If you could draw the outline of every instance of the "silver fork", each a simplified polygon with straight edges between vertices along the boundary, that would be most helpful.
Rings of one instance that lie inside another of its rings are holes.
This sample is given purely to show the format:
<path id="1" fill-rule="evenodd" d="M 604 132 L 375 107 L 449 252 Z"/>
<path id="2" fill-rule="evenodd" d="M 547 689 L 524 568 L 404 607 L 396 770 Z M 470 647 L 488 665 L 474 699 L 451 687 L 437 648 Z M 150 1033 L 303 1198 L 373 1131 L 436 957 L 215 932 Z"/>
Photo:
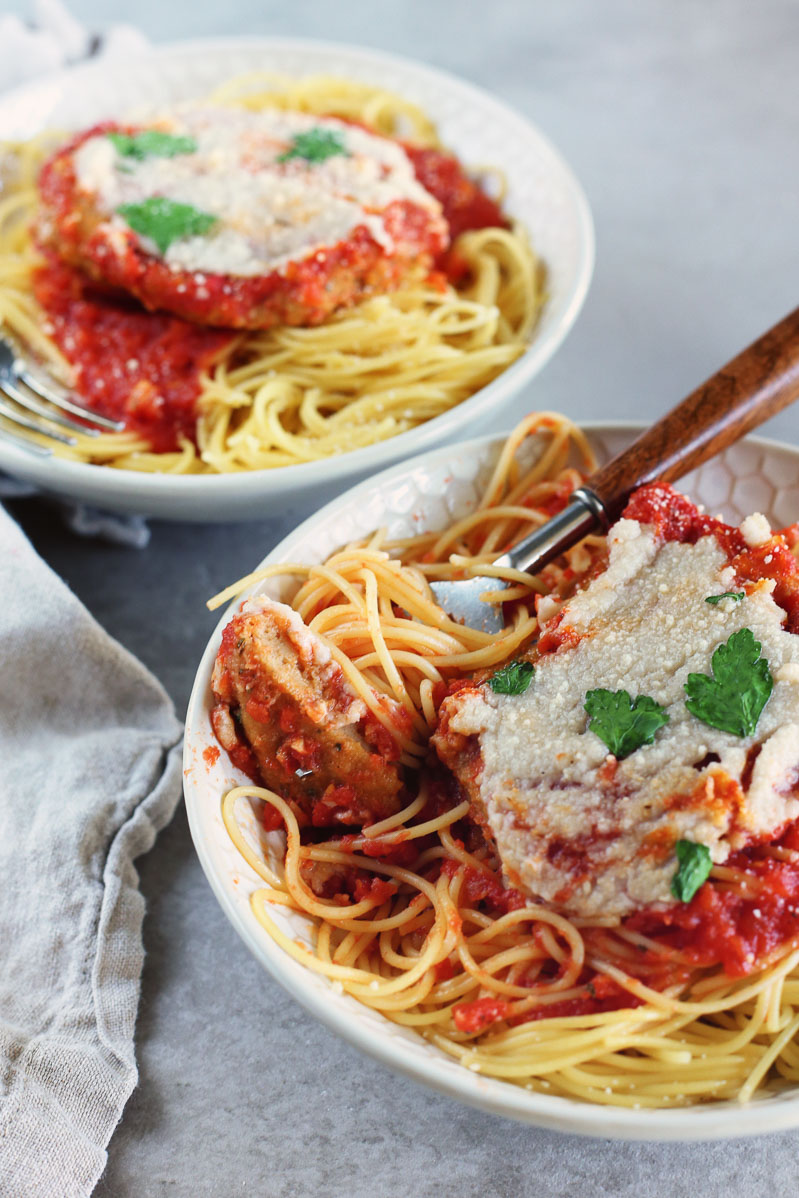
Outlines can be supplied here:
<path id="1" fill-rule="evenodd" d="M 124 424 L 94 412 L 79 401 L 75 393 L 62 386 L 37 364 L 33 356 L 25 354 L 16 344 L 6 337 L 0 338 L 0 437 L 35 455 L 49 456 L 53 450 L 24 434 L 32 432 L 66 445 L 77 444 L 72 431 L 95 437 L 104 431 L 120 431 Z M 18 433 L 8 428 L 8 423 L 23 433 Z"/>
<path id="2" fill-rule="evenodd" d="M 617 519 L 634 489 L 656 480 L 669 483 L 682 477 L 799 398 L 799 307 L 749 346 L 645 432 L 633 444 L 592 475 L 585 485 L 574 492 L 567 507 L 491 564 L 496 567 L 510 567 L 535 572 L 591 532 L 604 531 Z M 468 579 L 430 584 L 438 602 L 454 618 L 469 626 L 489 632 L 500 632 L 503 626 L 502 604 L 481 601 L 481 593 L 502 591 L 506 584 L 498 577 L 478 576 Z"/>
<path id="3" fill-rule="evenodd" d="M 588 534 L 604 524 L 604 510 L 598 497 L 584 487 L 574 491 L 566 508 L 515 545 L 491 564 L 495 567 L 532 571 L 533 567 L 539 569 Z M 499 577 L 481 575 L 465 580 L 431 582 L 431 588 L 439 605 L 455 619 L 471 627 L 489 633 L 499 633 L 504 626 L 502 602 L 485 602 L 480 596 L 505 590 L 507 583 Z"/>

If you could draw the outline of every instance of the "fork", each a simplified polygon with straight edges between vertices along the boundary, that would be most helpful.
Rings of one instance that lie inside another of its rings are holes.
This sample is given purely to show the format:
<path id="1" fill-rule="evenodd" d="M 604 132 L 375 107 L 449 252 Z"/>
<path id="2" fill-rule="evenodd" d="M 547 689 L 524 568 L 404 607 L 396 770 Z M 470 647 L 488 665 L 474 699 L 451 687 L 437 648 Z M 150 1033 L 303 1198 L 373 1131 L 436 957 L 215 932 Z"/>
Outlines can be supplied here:
<path id="1" fill-rule="evenodd" d="M 2 422 L 7 422 L 16 428 L 35 433 L 62 444 L 73 445 L 77 442 L 70 432 L 96 436 L 105 431 L 120 431 L 124 424 L 94 412 L 79 402 L 75 394 L 58 383 L 37 364 L 32 356 L 28 356 L 10 339 L 0 336 L 0 417 L 0 437 L 37 456 L 50 456 L 52 449 L 27 436 L 14 433 Z"/>
<path id="2" fill-rule="evenodd" d="M 535 572 L 590 533 L 606 531 L 622 511 L 633 490 L 656 479 L 668 483 L 685 475 L 799 398 L 799 307 L 740 353 L 573 492 L 567 507 L 490 564 L 495 567 Z M 496 633 L 503 629 L 502 601 L 486 602 L 480 596 L 501 591 L 508 585 L 501 578 L 478 575 L 468 579 L 430 583 L 437 601 L 453 618 L 476 629 Z"/>

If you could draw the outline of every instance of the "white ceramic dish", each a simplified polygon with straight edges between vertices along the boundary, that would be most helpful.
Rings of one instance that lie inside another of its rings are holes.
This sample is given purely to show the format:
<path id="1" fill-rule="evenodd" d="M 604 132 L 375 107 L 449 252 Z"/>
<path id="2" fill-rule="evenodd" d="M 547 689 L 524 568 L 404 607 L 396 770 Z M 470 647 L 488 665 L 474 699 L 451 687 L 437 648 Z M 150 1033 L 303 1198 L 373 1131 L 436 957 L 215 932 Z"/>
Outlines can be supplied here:
<path id="1" fill-rule="evenodd" d="M 548 300 L 529 350 L 496 380 L 454 409 L 394 439 L 325 461 L 243 474 L 200 476 L 146 475 L 52 458 L 42 461 L 0 440 L 0 469 L 52 491 L 113 509 L 190 520 L 222 520 L 260 517 L 274 499 L 309 494 L 353 479 L 428 448 L 484 421 L 538 372 L 560 345 L 582 306 L 593 270 L 594 242 L 590 211 L 580 186 L 557 152 L 534 126 L 493 97 L 460 80 L 426 66 L 364 48 L 307 41 L 249 38 L 201 41 L 156 49 L 130 61 L 88 64 L 0 96 L 0 138 L 26 138 L 47 127 L 80 128 L 102 119 L 201 96 L 226 79 L 256 71 L 275 71 L 296 76 L 325 73 L 378 84 L 422 105 L 438 125 L 443 142 L 454 149 L 465 163 L 492 163 L 505 171 L 508 185 L 506 209 L 523 222 L 547 268 Z"/>
<path id="2" fill-rule="evenodd" d="M 729 1103 L 663 1111 L 615 1109 L 535 1093 L 470 1072 L 407 1029 L 403 1029 L 330 987 L 330 983 L 285 955 L 258 924 L 249 906 L 249 895 L 260 882 L 234 849 L 221 822 L 220 797 L 232 786 L 246 782 L 222 753 L 213 765 L 204 760 L 203 750 L 217 746 L 210 729 L 210 675 L 228 610 L 217 627 L 199 667 L 187 715 L 183 782 L 190 825 L 199 858 L 218 900 L 244 942 L 265 968 L 317 1018 L 387 1065 L 453 1097 L 490 1112 L 549 1128 L 607 1138 L 666 1140 L 696 1140 L 748 1135 L 799 1126 L 799 1090 L 741 1106 Z M 396 537 L 444 526 L 474 506 L 477 483 L 485 482 L 503 438 L 483 438 L 427 453 L 355 487 L 303 523 L 274 549 L 264 562 L 322 560 L 339 545 L 383 525 Z M 752 437 L 738 444 L 684 480 L 681 486 L 696 500 L 733 521 L 759 509 L 779 527 L 794 521 L 799 513 L 799 450 Z M 639 426 L 606 424 L 585 427 L 601 460 L 606 460 L 632 439 Z M 308 939 L 305 919 L 276 906 L 271 915 L 290 936 Z M 279 598 L 288 598 L 292 583 L 275 580 L 263 590 Z"/>

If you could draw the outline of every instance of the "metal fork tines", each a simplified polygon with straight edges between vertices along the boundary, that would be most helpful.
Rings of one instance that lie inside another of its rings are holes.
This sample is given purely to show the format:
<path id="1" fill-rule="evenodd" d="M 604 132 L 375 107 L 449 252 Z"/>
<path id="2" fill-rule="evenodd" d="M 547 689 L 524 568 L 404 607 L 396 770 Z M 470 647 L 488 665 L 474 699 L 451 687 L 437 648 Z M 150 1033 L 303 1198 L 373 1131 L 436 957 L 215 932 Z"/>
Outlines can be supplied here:
<path id="1" fill-rule="evenodd" d="M 42 455 L 51 454 L 50 448 L 28 437 L 24 433 L 34 433 L 61 444 L 74 445 L 77 440 L 69 434 L 76 432 L 95 437 L 104 431 L 120 431 L 125 425 L 94 412 L 79 401 L 75 394 L 55 381 L 30 359 L 26 359 L 10 341 L 0 337 L 0 416 L 14 427 L 15 431 L 10 431 L 5 424 L 0 425 L 2 436 L 28 451 Z M 17 435 L 15 430 L 24 430 L 22 435 Z"/>
<path id="2" fill-rule="evenodd" d="M 491 566 L 534 573 L 589 533 L 607 525 L 602 502 L 588 487 L 581 487 L 574 491 L 566 508 L 520 541 L 505 554 L 495 560 Z M 430 584 L 437 603 L 456 621 L 480 631 L 495 634 L 503 631 L 504 621 L 501 602 L 485 602 L 480 595 L 504 591 L 507 584 L 502 578 L 488 575 L 477 575 L 471 578 L 449 581 L 435 581 Z"/>

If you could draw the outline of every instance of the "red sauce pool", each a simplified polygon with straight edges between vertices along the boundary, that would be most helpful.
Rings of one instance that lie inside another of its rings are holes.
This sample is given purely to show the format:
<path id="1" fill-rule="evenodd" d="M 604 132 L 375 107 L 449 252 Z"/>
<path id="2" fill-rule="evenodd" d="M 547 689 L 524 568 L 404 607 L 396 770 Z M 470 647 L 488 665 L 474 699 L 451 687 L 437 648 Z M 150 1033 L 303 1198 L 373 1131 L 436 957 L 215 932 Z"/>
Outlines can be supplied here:
<path id="1" fill-rule="evenodd" d="M 98 291 L 80 272 L 49 258 L 34 274 L 34 293 L 52 325 L 52 338 L 76 371 L 76 388 L 94 410 L 125 423 L 125 428 L 146 438 L 156 453 L 178 449 L 180 436 L 195 441 L 196 401 L 200 392 L 200 375 L 230 343 L 234 334 L 196 325 L 165 313 L 148 313 L 132 300 Z"/>
<path id="2" fill-rule="evenodd" d="M 449 226 L 450 236 L 453 241 L 463 232 L 488 227 L 508 228 L 509 224 L 500 207 L 480 186 L 466 175 L 462 166 L 455 156 L 434 148 L 424 148 L 405 145 L 404 148 L 413 165 L 416 176 L 422 186 L 442 204 L 444 215 Z"/>
<path id="3" fill-rule="evenodd" d="M 724 867 L 741 870 L 752 880 L 747 891 L 731 888 L 710 880 L 702 885 L 689 903 L 675 905 L 660 913 L 641 911 L 625 921 L 625 926 L 642 932 L 666 946 L 684 952 L 695 967 L 721 966 L 732 977 L 744 976 L 761 967 L 764 960 L 782 946 L 799 940 L 799 863 L 778 860 L 769 856 L 765 847 L 755 846 L 731 855 Z M 779 842 L 782 847 L 799 850 L 799 821 L 790 826 Z"/>

